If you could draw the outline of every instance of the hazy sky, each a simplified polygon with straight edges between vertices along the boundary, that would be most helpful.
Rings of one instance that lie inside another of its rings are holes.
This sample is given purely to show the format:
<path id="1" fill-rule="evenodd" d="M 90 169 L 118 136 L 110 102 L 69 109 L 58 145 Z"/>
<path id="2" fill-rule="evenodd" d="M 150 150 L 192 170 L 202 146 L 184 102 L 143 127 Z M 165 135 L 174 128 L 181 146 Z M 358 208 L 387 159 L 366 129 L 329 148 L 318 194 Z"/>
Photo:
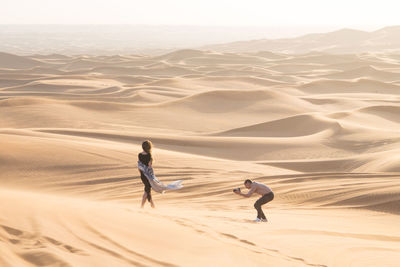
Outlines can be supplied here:
<path id="1" fill-rule="evenodd" d="M 400 24 L 400 1 L 396 0 L 278 0 L 271 1 L 262 0 L 144 0 L 0 0 L 0 24 L 136 24 L 149 24 L 156 25 L 160 24 L 187 25 L 266 26 L 290 25 L 301 26 L 327 26 L 350 27 L 368 30 L 373 30 L 384 26 Z"/>

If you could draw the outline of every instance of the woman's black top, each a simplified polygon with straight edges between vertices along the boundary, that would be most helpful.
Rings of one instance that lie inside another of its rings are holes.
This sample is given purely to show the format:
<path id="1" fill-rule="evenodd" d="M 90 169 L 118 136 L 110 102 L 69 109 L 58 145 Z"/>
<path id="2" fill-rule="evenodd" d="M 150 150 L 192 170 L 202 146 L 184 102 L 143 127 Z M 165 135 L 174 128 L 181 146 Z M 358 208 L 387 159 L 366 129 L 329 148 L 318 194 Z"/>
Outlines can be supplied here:
<path id="1" fill-rule="evenodd" d="M 148 166 L 151 159 L 151 154 L 148 153 L 146 154 L 139 153 L 138 156 L 139 161 L 140 161 L 147 166 Z"/>
<path id="2" fill-rule="evenodd" d="M 147 194 L 147 197 L 148 201 L 151 201 L 151 185 L 149 181 L 144 174 L 143 171 L 140 170 L 141 178 L 142 181 L 145 186 L 145 189 L 144 189 Z M 147 166 L 148 166 L 149 163 L 151 159 L 151 154 L 145 154 L 139 153 L 138 156 L 139 161 L 140 161 Z"/>

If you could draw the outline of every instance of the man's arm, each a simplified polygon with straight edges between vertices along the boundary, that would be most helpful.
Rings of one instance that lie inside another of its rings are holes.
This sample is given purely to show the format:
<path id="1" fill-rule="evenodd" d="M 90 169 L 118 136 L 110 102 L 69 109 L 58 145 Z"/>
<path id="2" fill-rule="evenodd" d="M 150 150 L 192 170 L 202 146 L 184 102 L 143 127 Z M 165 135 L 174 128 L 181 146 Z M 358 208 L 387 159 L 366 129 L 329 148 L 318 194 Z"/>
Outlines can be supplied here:
<path id="1" fill-rule="evenodd" d="M 245 194 L 240 192 L 238 192 L 236 193 L 242 196 L 247 198 L 251 196 L 255 191 L 256 190 L 256 186 L 254 185 L 252 185 L 250 190 Z"/>

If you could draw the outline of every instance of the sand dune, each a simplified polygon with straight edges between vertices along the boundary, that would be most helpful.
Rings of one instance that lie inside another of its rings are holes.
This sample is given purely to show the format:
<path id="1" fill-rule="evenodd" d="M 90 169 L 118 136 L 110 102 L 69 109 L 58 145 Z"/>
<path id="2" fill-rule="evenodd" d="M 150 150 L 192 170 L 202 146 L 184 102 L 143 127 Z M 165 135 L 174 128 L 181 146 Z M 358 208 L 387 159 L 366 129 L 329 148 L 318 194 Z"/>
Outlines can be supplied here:
<path id="1" fill-rule="evenodd" d="M 298 115 L 296 116 L 290 117 L 283 119 L 268 122 L 250 126 L 244 127 L 239 128 L 220 133 L 220 135 L 236 136 L 259 137 L 288 137 L 301 136 L 313 134 L 319 132 L 330 129 L 334 131 L 338 131 L 342 128 L 340 124 L 334 120 L 330 120 L 326 118 L 322 118 L 314 115 Z"/>
<path id="2" fill-rule="evenodd" d="M 367 79 L 382 81 L 386 82 L 397 81 L 399 78 L 399 73 L 396 73 L 387 71 L 383 71 L 378 69 L 371 66 L 364 66 L 366 67 L 362 67 L 351 70 L 344 71 L 339 73 L 329 74 L 323 77 L 326 77 L 324 78 L 337 79 L 352 79 L 361 78 L 363 77 Z"/>
<path id="3" fill-rule="evenodd" d="M 234 42 L 230 43 L 210 45 L 203 46 L 202 49 L 223 52 L 235 52 L 237 53 L 251 51 L 261 51 L 265 50 L 274 52 L 295 53 L 324 52 L 333 54 L 370 52 L 381 51 L 398 51 L 398 45 L 400 42 L 399 34 L 400 26 L 390 26 L 375 31 L 369 32 L 345 28 L 333 32 L 309 34 L 303 36 L 292 38 L 274 39 L 276 40 L 266 39 Z"/>
<path id="4" fill-rule="evenodd" d="M 65 56 L 61 54 L 22 56 L 0 53 L 0 266 L 266 266 L 397 266 L 400 261 L 400 193 L 400 102 L 399 55 L 389 52 L 333 55 L 322 52 L 311 52 L 304 44 L 311 40 L 320 47 L 348 35 L 355 46 L 361 38 L 370 40 L 370 33 L 341 31 L 326 36 L 314 35 L 298 39 L 302 44 L 265 51 L 243 50 L 239 53 L 218 52 L 186 49 L 162 55 Z M 145 138 L 154 141 L 155 170 L 158 178 L 166 183 L 183 179 L 184 189 L 160 195 L 152 193 L 158 209 L 138 208 L 143 189 L 135 164 L 141 143 Z M 232 194 L 232 188 L 241 186 L 247 177 L 270 185 L 277 197 L 265 207 L 269 223 L 253 224 L 255 198 L 242 199 Z M 382 41 L 393 28 L 373 34 Z M 307 51 L 302 54 L 281 53 L 288 48 Z M 240 48 L 232 46 L 230 52 Z"/>
<path id="5" fill-rule="evenodd" d="M 304 91 L 308 93 L 350 93 L 366 93 L 389 94 L 393 94 L 398 95 L 400 91 L 400 86 L 395 85 L 374 80 L 366 79 L 356 79 L 351 81 L 335 80 L 326 79 L 313 81 L 309 83 L 299 86 L 300 90 Z"/>
<path id="6" fill-rule="evenodd" d="M 36 66 L 42 65 L 43 63 L 37 60 L 26 57 L 20 56 L 15 55 L 2 52 L 0 52 L 1 63 L 0 64 L 0 68 L 22 69 L 25 69 L 30 68 Z"/>
<path id="7" fill-rule="evenodd" d="M 189 58 L 206 56 L 208 53 L 203 51 L 191 49 L 187 49 L 183 50 L 180 50 L 176 51 L 157 57 L 156 56 L 156 60 L 164 60 L 173 62 L 176 61 L 180 62 L 179 61 Z"/>

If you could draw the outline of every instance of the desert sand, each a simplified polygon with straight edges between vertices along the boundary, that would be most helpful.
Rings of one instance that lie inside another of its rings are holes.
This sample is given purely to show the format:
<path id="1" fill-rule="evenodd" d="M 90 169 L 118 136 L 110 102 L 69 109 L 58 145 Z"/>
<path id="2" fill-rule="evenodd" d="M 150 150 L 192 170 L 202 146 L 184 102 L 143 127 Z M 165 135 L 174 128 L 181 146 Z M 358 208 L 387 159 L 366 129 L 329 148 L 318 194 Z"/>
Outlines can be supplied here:
<path id="1" fill-rule="evenodd" d="M 68 56 L 60 54 L 21 56 L 0 52 L 0 266 L 362 266 L 400 266 L 400 56 L 394 53 L 329 54 L 318 52 L 295 54 L 264 52 L 225 53 L 196 50 L 180 50 L 159 56 L 133 55 L 98 56 Z M 182 179 L 185 187 L 178 191 L 153 195 L 157 209 L 139 208 L 143 189 L 136 165 L 141 142 L 148 138 L 154 142 L 154 167 L 157 177 L 164 182 Z M 276 198 L 264 207 L 269 223 L 252 223 L 256 216 L 253 204 L 258 197 L 240 198 L 231 192 L 248 178 L 270 185 Z"/>

